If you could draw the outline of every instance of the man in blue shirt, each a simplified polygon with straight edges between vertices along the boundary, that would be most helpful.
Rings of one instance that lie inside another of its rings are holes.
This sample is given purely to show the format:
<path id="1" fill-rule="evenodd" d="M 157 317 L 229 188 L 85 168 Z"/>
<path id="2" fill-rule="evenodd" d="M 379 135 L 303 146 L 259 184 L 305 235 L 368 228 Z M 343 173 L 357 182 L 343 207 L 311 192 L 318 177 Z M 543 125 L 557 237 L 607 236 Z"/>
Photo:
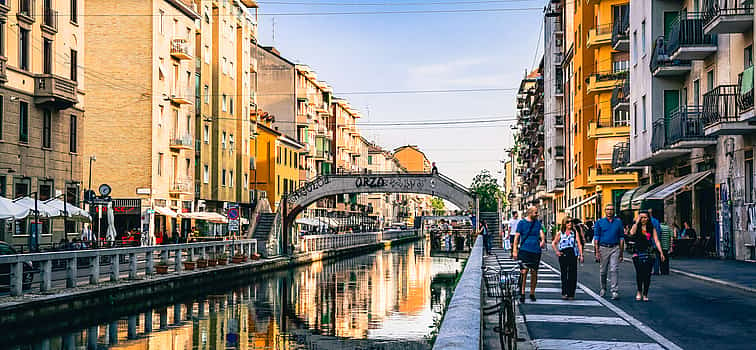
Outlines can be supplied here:
<path id="1" fill-rule="evenodd" d="M 538 210 L 534 205 L 528 208 L 526 217 L 518 222 L 514 235 L 514 239 L 513 252 L 512 256 L 514 260 L 519 260 L 521 269 L 521 291 L 520 302 L 525 303 L 525 288 L 528 269 L 531 273 L 530 300 L 536 302 L 535 291 L 537 284 L 537 276 L 541 258 L 541 253 L 545 243 L 545 234 L 542 223 L 538 218 Z"/>
<path id="2" fill-rule="evenodd" d="M 614 207 L 611 203 L 605 206 L 606 217 L 602 218 L 595 223 L 594 228 L 594 248 L 597 260 L 599 260 L 600 268 L 600 297 L 606 295 L 607 281 L 607 275 L 609 275 L 612 299 L 619 299 L 618 272 L 618 264 L 623 261 L 624 241 L 624 227 L 622 221 L 614 213 Z"/>

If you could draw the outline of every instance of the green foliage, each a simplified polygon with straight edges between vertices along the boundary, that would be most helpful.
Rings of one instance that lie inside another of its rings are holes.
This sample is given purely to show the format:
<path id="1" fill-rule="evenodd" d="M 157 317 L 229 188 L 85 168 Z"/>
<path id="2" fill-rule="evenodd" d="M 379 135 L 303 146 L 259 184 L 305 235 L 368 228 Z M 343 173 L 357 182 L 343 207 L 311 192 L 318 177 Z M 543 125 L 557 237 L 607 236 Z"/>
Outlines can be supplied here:
<path id="1" fill-rule="evenodd" d="M 496 179 L 488 170 L 483 170 L 473 178 L 470 188 L 472 192 L 476 194 L 479 200 L 480 211 L 489 212 L 497 211 L 498 207 L 498 198 L 502 198 L 502 204 L 504 204 L 504 197 Z"/>
<path id="2" fill-rule="evenodd" d="M 431 199 L 431 205 L 433 212 L 434 215 L 444 215 L 445 211 L 445 205 L 443 199 L 442 199 L 438 197 L 434 197 L 432 198 Z"/>

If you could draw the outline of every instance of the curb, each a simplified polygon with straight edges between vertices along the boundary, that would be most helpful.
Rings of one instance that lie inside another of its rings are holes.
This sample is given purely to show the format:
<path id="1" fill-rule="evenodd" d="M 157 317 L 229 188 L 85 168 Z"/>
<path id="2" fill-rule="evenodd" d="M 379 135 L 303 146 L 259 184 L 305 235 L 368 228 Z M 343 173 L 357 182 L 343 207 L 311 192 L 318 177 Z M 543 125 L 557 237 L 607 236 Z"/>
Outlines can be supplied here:
<path id="1" fill-rule="evenodd" d="M 670 271 L 678 274 L 692 278 L 701 280 L 712 283 L 721 285 L 732 288 L 738 289 L 745 292 L 756 293 L 756 288 L 749 287 L 739 284 L 721 280 L 697 274 L 676 269 L 671 268 Z"/>

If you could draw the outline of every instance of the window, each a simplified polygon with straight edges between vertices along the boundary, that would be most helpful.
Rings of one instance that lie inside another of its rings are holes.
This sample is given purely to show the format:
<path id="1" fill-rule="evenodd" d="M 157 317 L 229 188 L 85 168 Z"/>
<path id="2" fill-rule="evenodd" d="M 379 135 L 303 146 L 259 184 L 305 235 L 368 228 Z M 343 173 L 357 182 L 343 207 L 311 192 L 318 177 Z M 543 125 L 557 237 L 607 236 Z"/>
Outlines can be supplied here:
<path id="1" fill-rule="evenodd" d="M 208 184 L 209 182 L 209 166 L 206 164 L 204 164 L 203 167 L 203 182 L 204 184 Z"/>
<path id="2" fill-rule="evenodd" d="M 205 144 L 209 144 L 210 138 L 210 132 L 209 125 L 204 125 L 203 130 L 203 141 Z"/>
<path id="3" fill-rule="evenodd" d="M 164 10 L 159 10 L 159 32 L 162 34 L 164 34 L 164 18 L 165 14 Z"/>
<path id="4" fill-rule="evenodd" d="M 234 102 L 233 97 L 230 97 L 229 100 L 229 109 L 232 113 L 234 110 Z"/>
<path id="5" fill-rule="evenodd" d="M 633 133 L 637 138 L 639 121 L 638 118 L 638 111 L 637 102 L 634 102 L 633 105 Z"/>
<path id="6" fill-rule="evenodd" d="M 163 153 L 159 153 L 158 155 L 157 174 L 158 176 L 162 176 L 163 172 L 163 167 L 164 155 Z"/>
<path id="7" fill-rule="evenodd" d="M 641 105 L 642 111 L 641 115 L 642 119 L 642 130 L 644 133 L 647 129 L 646 107 L 646 95 L 643 95 L 642 98 L 642 107 Z"/>
<path id="8" fill-rule="evenodd" d="M 72 153 L 76 153 L 78 150 L 78 133 L 77 116 L 71 114 L 70 118 L 69 133 L 70 133 L 69 146 L 69 151 Z"/>
<path id="9" fill-rule="evenodd" d="M 753 66 L 753 56 L 752 45 L 750 45 L 745 48 L 744 49 L 744 69 L 746 69 L 752 66 Z"/>
<path id="10" fill-rule="evenodd" d="M 696 106 L 700 106 L 700 81 L 701 80 L 697 79 L 693 81 L 693 105 Z"/>
<path id="11" fill-rule="evenodd" d="M 45 181 L 41 180 L 39 181 L 38 182 L 38 198 L 40 201 L 44 201 L 49 199 L 52 197 L 53 191 L 53 182 L 49 180 Z"/>
<path id="12" fill-rule="evenodd" d="M 70 20 L 73 24 L 78 22 L 78 0 L 70 0 Z"/>
<path id="13" fill-rule="evenodd" d="M 638 46 L 637 31 L 634 31 L 633 34 L 633 46 L 632 51 L 633 59 L 633 63 L 636 64 L 638 63 Z"/>
<path id="14" fill-rule="evenodd" d="M 71 50 L 71 73 L 70 71 L 71 80 L 76 81 L 77 81 L 78 77 L 77 71 L 78 69 L 78 54 L 76 50 Z"/>
<path id="15" fill-rule="evenodd" d="M 19 68 L 28 71 L 30 68 L 29 63 L 30 65 L 29 38 L 29 30 L 21 28 L 19 28 Z"/>
<path id="16" fill-rule="evenodd" d="M 5 22 L 0 22 L 0 56 L 6 57 L 5 50 Z"/>
<path id="17" fill-rule="evenodd" d="M 707 72 L 707 91 L 712 91 L 714 87 L 714 70 L 712 69 L 708 71 Z"/>
<path id="18" fill-rule="evenodd" d="M 51 148 L 51 131 L 52 113 L 48 110 L 43 110 L 43 118 L 42 141 L 42 148 Z"/>
<path id="19" fill-rule="evenodd" d="M 641 24 L 641 49 L 642 55 L 646 56 L 646 23 L 644 20 Z"/>
<path id="20" fill-rule="evenodd" d="M 226 147 L 226 133 L 224 130 L 222 133 L 222 148 L 225 149 Z"/>
<path id="21" fill-rule="evenodd" d="M 232 149 L 233 151 L 233 147 L 235 140 L 234 141 L 234 136 L 233 134 L 229 134 L 229 145 Z"/>
<path id="22" fill-rule="evenodd" d="M 208 104 L 210 101 L 210 96 L 209 87 L 208 85 L 204 85 L 203 90 L 203 99 L 204 103 Z"/>
<path id="23" fill-rule="evenodd" d="M 230 172 L 229 170 L 229 187 L 233 187 L 234 181 L 234 173 L 232 169 Z"/>
<path id="24" fill-rule="evenodd" d="M 18 197 L 28 196 L 30 193 L 30 189 L 31 187 L 29 178 L 15 178 L 14 183 L 14 198 L 20 198 Z"/>
<path id="25" fill-rule="evenodd" d="M 19 105 L 19 141 L 23 143 L 28 143 L 29 136 L 28 133 L 29 126 L 28 123 L 28 103 L 20 100 Z"/>
<path id="26" fill-rule="evenodd" d="M 43 40 L 43 74 L 52 74 L 52 64 L 53 60 L 52 55 L 52 40 L 45 38 Z"/>
<path id="27" fill-rule="evenodd" d="M 226 186 L 227 183 L 226 178 L 227 174 L 226 169 L 222 169 L 222 186 Z"/>
<path id="28" fill-rule="evenodd" d="M 277 175 L 277 181 L 276 188 L 278 193 L 280 193 L 281 189 L 281 186 L 280 175 Z"/>
<path id="29" fill-rule="evenodd" d="M 227 111 L 227 97 L 224 93 L 222 96 L 222 111 L 225 112 Z"/>
<path id="30" fill-rule="evenodd" d="M 245 188 L 245 190 L 248 186 L 248 174 L 245 173 L 243 179 L 243 188 Z"/>

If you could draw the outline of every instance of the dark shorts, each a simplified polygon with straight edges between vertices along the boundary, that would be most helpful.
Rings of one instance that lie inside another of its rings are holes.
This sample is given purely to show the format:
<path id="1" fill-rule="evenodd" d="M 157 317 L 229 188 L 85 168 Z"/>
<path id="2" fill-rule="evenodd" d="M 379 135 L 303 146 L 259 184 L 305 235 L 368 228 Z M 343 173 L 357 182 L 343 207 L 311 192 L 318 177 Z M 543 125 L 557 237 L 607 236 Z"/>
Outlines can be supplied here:
<path id="1" fill-rule="evenodd" d="M 534 253 L 526 251 L 520 250 L 518 253 L 518 259 L 522 268 L 526 268 L 538 271 L 540 265 L 541 255 L 540 253 Z"/>

